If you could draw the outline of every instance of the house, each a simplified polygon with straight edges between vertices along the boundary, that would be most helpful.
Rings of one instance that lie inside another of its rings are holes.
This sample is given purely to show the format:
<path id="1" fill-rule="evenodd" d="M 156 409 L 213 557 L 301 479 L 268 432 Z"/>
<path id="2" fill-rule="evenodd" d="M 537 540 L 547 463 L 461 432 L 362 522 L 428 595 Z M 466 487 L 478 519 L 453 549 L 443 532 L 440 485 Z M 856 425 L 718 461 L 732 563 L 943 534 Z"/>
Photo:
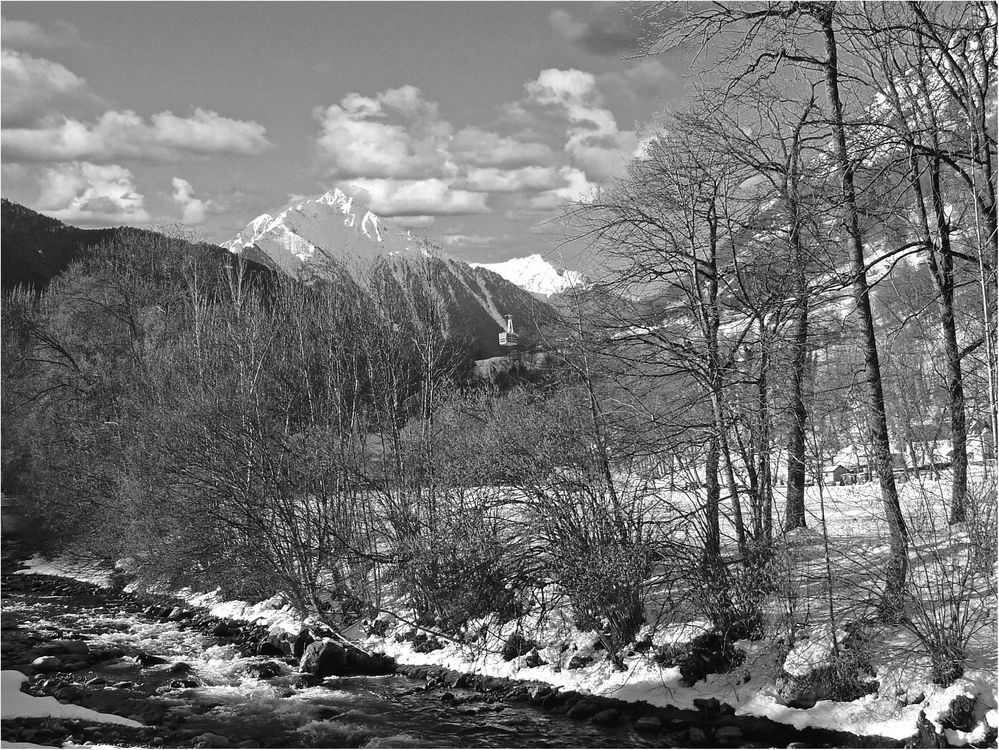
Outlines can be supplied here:
<path id="1" fill-rule="evenodd" d="M 870 482 L 876 478 L 876 471 L 872 457 L 868 455 L 866 448 L 851 445 L 844 448 L 834 455 L 825 466 L 823 472 L 823 482 L 827 485 L 849 485 Z M 905 464 L 901 454 L 892 451 L 891 458 L 894 473 L 898 476 L 901 472 L 904 477 Z"/>

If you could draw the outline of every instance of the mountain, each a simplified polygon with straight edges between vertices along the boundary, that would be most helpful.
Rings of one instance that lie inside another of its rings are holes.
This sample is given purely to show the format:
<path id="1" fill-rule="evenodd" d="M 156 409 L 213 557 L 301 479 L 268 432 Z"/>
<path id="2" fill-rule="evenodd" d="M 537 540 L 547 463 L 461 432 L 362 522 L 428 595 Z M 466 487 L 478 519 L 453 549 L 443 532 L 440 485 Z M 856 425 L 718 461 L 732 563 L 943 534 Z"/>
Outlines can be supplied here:
<path id="1" fill-rule="evenodd" d="M 474 356 L 479 359 L 508 353 L 497 341 L 507 315 L 513 315 L 522 345 L 531 346 L 536 339 L 537 327 L 553 314 L 550 306 L 489 268 L 474 267 L 444 254 L 431 242 L 408 231 L 396 229 L 339 189 L 314 198 L 297 200 L 274 215 L 264 213 L 251 221 L 236 237 L 222 246 L 233 252 L 306 282 L 343 278 L 343 273 L 371 294 L 390 301 L 391 314 L 424 321 L 430 313 L 446 335 L 471 339 Z"/>
<path id="2" fill-rule="evenodd" d="M 20 285 L 41 288 L 63 271 L 89 247 L 109 239 L 115 230 L 107 229 L 79 229 L 43 215 L 3 198 L 0 210 L 0 281 L 4 290 Z"/>
<path id="3" fill-rule="evenodd" d="M 20 285 L 26 285 L 39 290 L 47 286 L 50 281 L 65 271 L 74 261 L 86 259 L 93 248 L 105 242 L 120 241 L 126 243 L 161 240 L 163 236 L 155 231 L 126 226 L 97 229 L 81 229 L 43 215 L 3 198 L 0 216 L 0 280 L 5 291 Z M 205 243 L 194 244 L 179 239 L 171 241 L 171 245 L 182 252 L 196 253 L 201 257 L 209 257 L 221 267 L 231 262 L 232 256 L 222 248 Z M 271 271 L 251 262 L 247 271 L 252 275 L 271 275 Z"/>
<path id="4" fill-rule="evenodd" d="M 562 293 L 571 288 L 585 288 L 589 286 L 589 281 L 582 273 L 565 269 L 558 269 L 537 253 L 529 256 L 492 264 L 472 263 L 472 267 L 486 269 L 499 275 L 518 286 L 534 294 L 546 297 Z"/>

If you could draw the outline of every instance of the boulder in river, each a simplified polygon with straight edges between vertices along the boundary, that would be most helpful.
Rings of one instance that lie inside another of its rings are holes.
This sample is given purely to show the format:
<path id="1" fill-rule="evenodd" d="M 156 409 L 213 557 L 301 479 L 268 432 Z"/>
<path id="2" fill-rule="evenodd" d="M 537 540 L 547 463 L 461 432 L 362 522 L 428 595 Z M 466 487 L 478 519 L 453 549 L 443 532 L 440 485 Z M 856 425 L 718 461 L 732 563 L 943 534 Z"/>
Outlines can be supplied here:
<path id="1" fill-rule="evenodd" d="M 656 733 L 660 731 L 662 727 L 661 719 L 657 716 L 653 715 L 648 715 L 641 717 L 635 721 L 634 728 L 636 731 L 646 733 Z"/>
<path id="2" fill-rule="evenodd" d="M 32 661 L 31 665 L 36 672 L 47 672 L 56 671 L 62 668 L 62 662 L 57 656 L 41 656 Z"/>
<path id="3" fill-rule="evenodd" d="M 346 650 L 342 644 L 331 639 L 325 639 L 308 644 L 300 660 L 300 671 L 314 675 L 318 677 L 337 676 L 346 674 L 348 661 Z"/>
<path id="4" fill-rule="evenodd" d="M 217 734 L 208 732 L 199 735 L 193 738 L 194 747 L 207 748 L 224 748 L 229 747 L 230 741 L 227 737 Z"/>
<path id="5" fill-rule="evenodd" d="M 608 708 L 595 713 L 591 719 L 594 724 L 609 726 L 614 725 L 618 720 L 620 716 L 620 711 L 616 708 Z"/>

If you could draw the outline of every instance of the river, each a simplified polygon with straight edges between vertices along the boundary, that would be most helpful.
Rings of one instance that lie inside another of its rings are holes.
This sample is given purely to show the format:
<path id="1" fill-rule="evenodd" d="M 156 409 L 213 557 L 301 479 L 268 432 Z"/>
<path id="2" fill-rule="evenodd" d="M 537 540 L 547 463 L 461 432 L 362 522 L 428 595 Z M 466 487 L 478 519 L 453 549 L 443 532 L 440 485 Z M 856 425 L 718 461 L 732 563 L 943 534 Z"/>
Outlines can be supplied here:
<path id="1" fill-rule="evenodd" d="M 303 678 L 293 660 L 246 655 L 230 640 L 209 635 L 188 621 L 171 621 L 147 615 L 145 601 L 78 581 L 39 575 L 15 575 L 10 553 L 4 560 L 2 595 L 2 669 L 32 673 L 27 692 L 129 718 L 143 725 L 132 727 L 65 719 L 4 719 L 0 732 L 3 742 L 27 742 L 53 746 L 89 743 L 150 747 L 556 747 L 805 746 L 879 746 L 876 738 L 863 738 L 822 730 L 797 730 L 767 720 L 666 709 L 659 710 L 662 724 L 649 733 L 636 731 L 636 717 L 648 715 L 625 707 L 622 718 L 609 726 L 569 716 L 520 701 L 502 700 L 500 693 L 439 686 L 400 675 L 330 678 L 316 684 Z M 50 653 L 61 663 L 46 671 L 32 670 L 31 661 Z"/>

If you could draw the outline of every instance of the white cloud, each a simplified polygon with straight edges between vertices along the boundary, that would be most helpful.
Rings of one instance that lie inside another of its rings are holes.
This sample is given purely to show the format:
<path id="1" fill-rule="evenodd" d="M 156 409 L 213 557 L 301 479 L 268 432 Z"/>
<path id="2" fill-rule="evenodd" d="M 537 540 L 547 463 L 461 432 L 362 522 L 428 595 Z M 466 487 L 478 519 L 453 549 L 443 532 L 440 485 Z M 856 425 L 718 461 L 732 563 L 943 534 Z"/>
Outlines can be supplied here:
<path id="1" fill-rule="evenodd" d="M 531 210 L 548 210 L 557 208 L 567 203 L 589 199 L 598 187 L 596 183 L 590 181 L 584 171 L 573 167 L 563 167 L 558 171 L 566 183 L 564 187 L 538 194 L 530 199 L 527 204 L 527 208 Z"/>
<path id="2" fill-rule="evenodd" d="M 440 117 L 436 103 L 424 101 L 418 88 L 406 85 L 396 89 L 388 89 L 370 98 L 354 92 L 315 114 L 323 126 L 317 142 L 322 156 L 330 162 L 334 175 L 341 178 L 376 178 L 409 179 L 454 176 L 456 168 L 447 149 L 453 129 L 450 123 Z"/>
<path id="3" fill-rule="evenodd" d="M 437 217 L 426 215 L 401 215 L 393 218 L 392 223 L 401 227 L 414 229 L 427 227 L 435 223 Z"/>
<path id="4" fill-rule="evenodd" d="M 206 203 L 202 200 L 195 197 L 192 185 L 188 181 L 175 176 L 172 181 L 173 191 L 173 200 L 182 210 L 182 221 L 187 224 L 197 224 L 204 221 L 206 213 Z"/>
<path id="5" fill-rule="evenodd" d="M 59 220 L 86 225 L 100 225 L 150 222 L 150 217 L 145 208 L 143 195 L 137 191 L 131 171 L 116 164 L 100 165 L 87 162 L 74 162 L 69 164 L 61 164 L 44 170 L 39 179 L 40 193 L 35 205 L 37 210 Z"/>
<path id="6" fill-rule="evenodd" d="M 456 159 L 462 163 L 477 167 L 494 167 L 513 168 L 550 163 L 554 155 L 552 148 L 544 143 L 528 142 L 515 138 L 501 136 L 497 133 L 474 127 L 467 127 L 458 131 L 451 142 L 450 147 Z"/>
<path id="7" fill-rule="evenodd" d="M 29 21 L 10 19 L 0 16 L 0 43 L 5 48 L 25 48 L 50 49 L 82 45 L 77 30 L 70 24 L 60 20 L 49 21 L 45 26 Z"/>
<path id="8" fill-rule="evenodd" d="M 433 216 L 489 213 L 485 194 L 452 188 L 449 181 L 434 178 L 419 180 L 405 180 L 360 178 L 344 184 L 344 190 L 358 199 L 376 213 L 387 217 L 405 215 L 424 215 Z"/>
<path id="9" fill-rule="evenodd" d="M 600 180 L 622 173 L 638 144 L 637 134 L 631 130 L 619 130 L 615 117 L 606 106 L 595 75 L 576 69 L 544 69 L 536 79 L 526 84 L 527 100 L 519 108 L 525 112 L 532 106 L 540 108 L 549 115 L 560 117 L 568 124 L 564 149 L 575 166 L 583 169 L 589 179 Z"/>
<path id="10" fill-rule="evenodd" d="M 60 64 L 41 58 L 36 58 L 28 54 L 4 49 L 0 54 L 0 85 L 3 91 L 3 105 L 2 109 L 4 126 L 13 125 L 25 125 L 61 108 L 99 102 L 98 98 L 89 91 L 86 81 Z"/>
<path id="11" fill-rule="evenodd" d="M 466 234 L 445 234 L 440 237 L 441 243 L 446 247 L 464 247 L 487 246 L 493 245 L 508 238 L 490 235 Z"/>
<path id="12" fill-rule="evenodd" d="M 530 166 L 517 169 L 480 168 L 469 169 L 465 177 L 453 183 L 457 187 L 476 192 L 539 192 L 556 189 L 565 185 L 565 181 L 557 168 Z"/>
<path id="13" fill-rule="evenodd" d="M 230 119 L 213 112 L 197 108 L 190 117 L 179 117 L 168 111 L 152 115 L 148 122 L 131 110 L 106 112 L 91 124 L 68 118 L 49 118 L 38 127 L 4 129 L 2 146 L 4 158 L 17 161 L 68 161 L 73 160 L 106 161 L 123 158 L 163 161 L 177 160 L 182 154 L 258 154 L 269 146 L 264 127 L 256 122 Z"/>

